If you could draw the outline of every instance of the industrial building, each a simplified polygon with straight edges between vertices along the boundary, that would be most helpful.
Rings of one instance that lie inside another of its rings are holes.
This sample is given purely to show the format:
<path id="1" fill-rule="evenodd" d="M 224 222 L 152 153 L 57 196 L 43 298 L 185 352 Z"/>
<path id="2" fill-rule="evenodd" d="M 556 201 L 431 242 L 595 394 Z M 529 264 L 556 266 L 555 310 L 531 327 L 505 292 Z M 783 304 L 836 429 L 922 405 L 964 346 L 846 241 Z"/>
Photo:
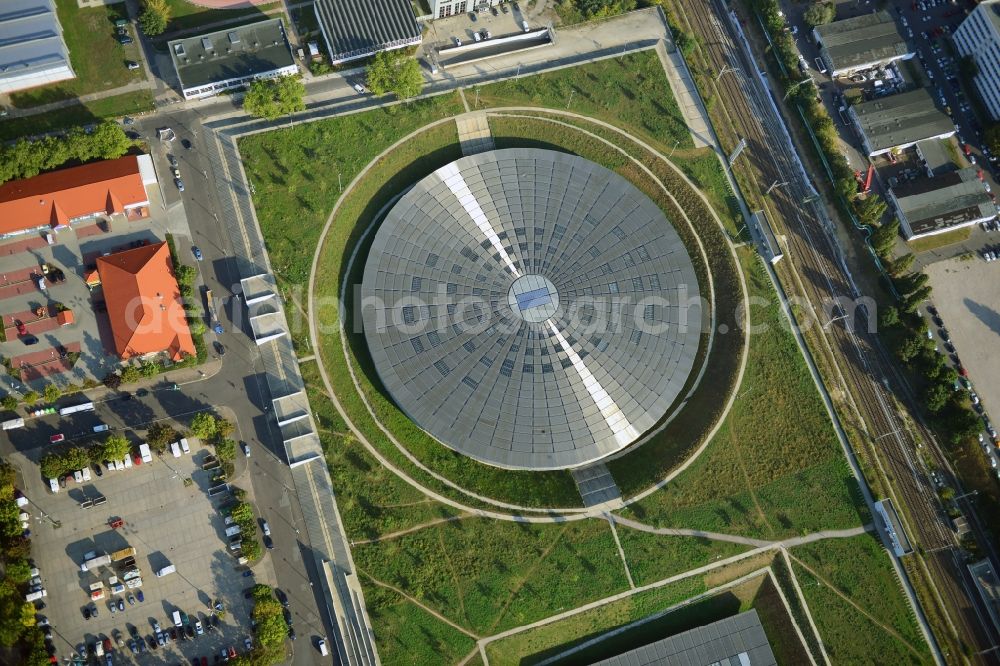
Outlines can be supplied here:
<path id="1" fill-rule="evenodd" d="M 861 138 L 868 156 L 873 157 L 895 150 L 901 150 L 924 140 L 946 138 L 955 134 L 956 130 L 949 116 L 936 107 L 934 100 L 926 89 L 921 88 L 912 91 L 879 98 L 850 106 L 847 112 Z"/>
<path id="2" fill-rule="evenodd" d="M 970 167 L 930 178 L 906 182 L 888 190 L 888 198 L 897 213 L 904 236 L 908 240 L 950 231 L 992 219 L 996 216 L 996 208 L 986 190 L 977 167 Z"/>
<path id="3" fill-rule="evenodd" d="M 8 93 L 56 82 L 75 78 L 53 0 L 4 0 L 0 5 L 0 94 Z"/>
<path id="4" fill-rule="evenodd" d="M 977 72 L 973 82 L 993 120 L 1000 120 L 1000 0 L 987 0 L 976 6 L 953 34 L 953 41 L 961 56 L 973 56 Z"/>
<path id="5" fill-rule="evenodd" d="M 368 349 L 383 384 L 403 413 L 446 446 L 482 462 L 510 469 L 562 469 L 583 466 L 626 448 L 655 426 L 675 403 L 694 365 L 702 328 L 697 277 L 684 243 L 658 206 L 622 177 L 580 157 L 540 149 L 505 149 L 464 157 L 423 178 L 391 208 L 372 242 L 363 276 L 361 312 Z"/>
<path id="6" fill-rule="evenodd" d="M 777 662 L 755 608 L 745 612 L 656 641 L 594 663 L 593 666 L 776 666 Z"/>
<path id="7" fill-rule="evenodd" d="M 831 76 L 842 76 L 877 66 L 883 66 L 897 60 L 908 59 L 914 56 L 890 15 L 885 10 L 817 26 L 813 31 L 814 38 L 820 49 L 820 56 Z"/>
<path id="8" fill-rule="evenodd" d="M 129 219 L 141 219 L 148 215 L 149 200 L 146 187 L 157 182 L 149 155 L 127 155 L 123 157 L 49 172 L 29 178 L 10 181 L 0 186 L 0 238 L 43 229 L 57 229 L 78 221 L 119 214 Z"/>
<path id="9" fill-rule="evenodd" d="M 231 89 L 243 87 L 256 80 L 297 74 L 298 70 L 281 19 L 272 19 L 206 34 L 172 40 L 167 45 L 185 100 L 209 97 Z"/>
<path id="10" fill-rule="evenodd" d="M 321 31 L 324 37 L 332 65 L 368 57 L 380 51 L 394 50 L 419 45 L 422 39 L 422 31 L 409 0 L 315 0 L 314 6 Z"/>
<path id="11" fill-rule="evenodd" d="M 487 11 L 492 7 L 496 7 L 508 0 L 434 0 L 432 7 L 432 16 L 436 18 L 444 18 L 472 11 L 479 12 Z"/>

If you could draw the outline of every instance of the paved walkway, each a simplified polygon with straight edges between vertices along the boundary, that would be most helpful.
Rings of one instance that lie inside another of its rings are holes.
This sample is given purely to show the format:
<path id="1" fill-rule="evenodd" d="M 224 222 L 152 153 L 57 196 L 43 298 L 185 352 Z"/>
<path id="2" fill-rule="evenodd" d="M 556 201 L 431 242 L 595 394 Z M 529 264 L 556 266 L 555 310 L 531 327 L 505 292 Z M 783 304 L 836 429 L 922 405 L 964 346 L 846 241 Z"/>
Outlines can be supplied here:
<path id="1" fill-rule="evenodd" d="M 482 113 L 471 113 L 456 117 L 455 121 L 457 126 L 460 145 L 464 156 L 490 151 L 495 148 L 486 114 Z"/>
<path id="2" fill-rule="evenodd" d="M 711 147 L 712 143 L 707 112 L 702 103 L 688 68 L 678 49 L 671 44 L 669 49 L 663 41 L 656 46 L 656 51 L 661 61 L 669 83 L 692 137 L 695 148 Z"/>

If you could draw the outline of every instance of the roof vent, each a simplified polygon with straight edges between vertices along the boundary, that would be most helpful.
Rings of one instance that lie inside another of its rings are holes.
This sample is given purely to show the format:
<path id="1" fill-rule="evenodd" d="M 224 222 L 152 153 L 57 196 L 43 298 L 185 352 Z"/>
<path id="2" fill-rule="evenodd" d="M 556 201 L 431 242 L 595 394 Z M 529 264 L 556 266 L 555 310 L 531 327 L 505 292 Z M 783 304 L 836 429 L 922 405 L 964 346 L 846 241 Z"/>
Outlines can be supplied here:
<path id="1" fill-rule="evenodd" d="M 203 37 L 201 40 L 201 44 L 206 51 L 210 51 L 214 50 L 212 42 L 209 38 Z"/>
<path id="2" fill-rule="evenodd" d="M 231 44 L 237 44 L 241 42 L 239 35 L 234 31 L 228 33 L 228 39 Z"/>
<path id="3" fill-rule="evenodd" d="M 185 50 L 183 44 L 179 43 L 174 44 L 174 51 L 177 56 L 185 56 Z"/>

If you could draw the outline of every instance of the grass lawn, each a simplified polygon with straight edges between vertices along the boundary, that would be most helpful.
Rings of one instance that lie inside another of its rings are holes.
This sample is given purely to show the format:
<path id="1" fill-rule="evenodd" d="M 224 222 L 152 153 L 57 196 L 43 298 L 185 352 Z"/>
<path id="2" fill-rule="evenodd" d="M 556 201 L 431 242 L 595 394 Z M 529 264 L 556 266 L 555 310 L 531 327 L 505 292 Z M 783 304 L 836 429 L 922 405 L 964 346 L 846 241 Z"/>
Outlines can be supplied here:
<path id="1" fill-rule="evenodd" d="M 568 102 L 570 111 L 597 118 L 628 130 L 663 151 L 668 151 L 676 145 L 680 148 L 693 148 L 693 142 L 670 87 L 661 63 L 653 49 L 566 69 L 490 84 L 479 88 L 479 107 L 516 106 L 533 106 L 566 110 Z M 470 92 L 466 95 L 472 102 L 475 94 Z"/>
<path id="2" fill-rule="evenodd" d="M 0 141 L 8 141 L 24 136 L 30 136 L 98 122 L 104 119 L 145 112 L 154 109 L 154 100 L 150 90 L 142 90 L 92 101 L 45 113 L 24 117 L 0 119 Z"/>
<path id="3" fill-rule="evenodd" d="M 205 25 L 211 23 L 245 17 L 251 22 L 250 19 L 264 20 L 266 18 L 274 18 L 277 16 L 266 16 L 265 12 L 281 7 L 281 2 L 270 3 L 251 7 L 245 7 L 234 9 L 212 9 L 196 5 L 186 0 L 166 0 L 171 10 L 171 19 L 168 24 L 165 36 L 169 38 L 169 33 Z"/>
<path id="4" fill-rule="evenodd" d="M 238 142 L 247 175 L 255 189 L 254 203 L 273 269 L 286 299 L 295 287 L 303 289 L 307 286 L 310 267 L 319 234 L 341 192 L 363 168 L 382 151 L 407 134 L 436 119 L 463 112 L 458 95 L 445 95 L 410 103 L 403 107 L 391 107 L 363 113 L 343 116 L 244 137 Z M 292 326 L 293 340 L 300 355 L 310 354 L 307 322 L 298 319 Z M 350 233 L 356 219 L 342 222 L 348 229 L 334 231 Z M 296 224 L 287 224 L 289 213 L 294 213 Z M 301 300 L 304 308 L 306 298 L 302 291 Z"/>
<path id="5" fill-rule="evenodd" d="M 951 231 L 942 233 L 906 242 L 907 246 L 913 252 L 918 253 L 936 249 L 949 245 L 966 241 L 970 236 L 972 231 L 972 227 L 967 227 Z"/>
<path id="6" fill-rule="evenodd" d="M 930 663 L 932 659 L 883 547 L 870 534 L 853 538 L 827 540 L 793 548 L 791 555 L 802 562 L 792 561 L 795 572 L 833 663 L 860 663 L 870 661 L 875 654 L 881 663 Z M 835 593 L 830 586 L 849 598 L 875 620 L 866 616 Z M 818 581 L 802 564 L 816 572 L 825 582 Z"/>
<path id="7" fill-rule="evenodd" d="M 352 553 L 361 578 L 368 577 L 400 588 L 458 624 L 478 634 L 489 635 L 544 618 L 558 612 L 628 589 L 623 564 L 617 552 L 608 522 L 597 519 L 558 524 L 526 524 L 471 518 L 463 521 L 441 524 L 377 544 L 356 546 Z"/>
<path id="8" fill-rule="evenodd" d="M 310 361 L 300 366 L 323 446 L 345 531 L 352 541 L 370 539 L 425 523 L 438 518 L 455 515 L 456 510 L 432 500 L 397 477 L 371 457 L 348 429 L 325 394 L 316 362 Z"/>
<path id="9" fill-rule="evenodd" d="M 708 449 L 689 468 L 663 490 L 624 510 L 625 514 L 653 525 L 674 527 L 696 525 L 700 528 L 767 538 L 782 538 L 815 530 L 856 526 L 869 520 L 858 489 L 841 452 L 828 417 L 778 305 L 777 298 L 756 254 L 743 247 L 740 251 L 752 298 L 762 304 L 750 308 L 750 324 L 762 329 L 752 335 L 748 363 L 736 403 Z"/>
<path id="10" fill-rule="evenodd" d="M 383 664 L 407 664 L 415 666 L 424 666 L 428 664 L 456 664 L 476 646 L 472 638 L 443 622 L 395 592 L 369 583 L 362 576 L 366 607 L 372 622 L 377 650 Z"/>
<path id="11" fill-rule="evenodd" d="M 729 184 L 722 167 L 715 153 L 708 148 L 677 152 L 671 159 L 702 191 L 709 200 L 731 236 L 735 238 L 739 236 L 743 221 L 743 216 L 738 201 Z"/>
<path id="12" fill-rule="evenodd" d="M 128 46 L 121 46 L 115 37 L 114 21 L 119 18 L 126 18 L 123 5 L 111 5 L 97 8 L 79 9 L 76 0 L 56 0 L 57 12 L 76 78 L 62 82 L 55 83 L 11 94 L 11 102 L 14 107 L 26 108 L 63 100 L 122 86 L 142 80 L 143 69 L 129 71 L 124 64 L 126 60 L 139 61 L 139 48 L 134 28 L 130 26 L 129 31 L 135 42 Z"/>
<path id="13" fill-rule="evenodd" d="M 694 537 L 663 536 L 637 530 L 621 525 L 616 525 L 618 536 L 632 575 L 633 580 L 637 586 L 645 585 L 712 562 L 717 559 L 723 559 L 746 551 L 749 547 L 737 544 Z"/>

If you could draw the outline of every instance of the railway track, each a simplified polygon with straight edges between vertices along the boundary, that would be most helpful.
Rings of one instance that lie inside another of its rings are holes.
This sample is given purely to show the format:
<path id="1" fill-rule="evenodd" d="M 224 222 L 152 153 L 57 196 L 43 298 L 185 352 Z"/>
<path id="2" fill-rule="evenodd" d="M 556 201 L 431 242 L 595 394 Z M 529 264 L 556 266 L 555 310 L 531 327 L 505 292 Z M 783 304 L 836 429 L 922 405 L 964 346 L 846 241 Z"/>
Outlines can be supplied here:
<path id="1" fill-rule="evenodd" d="M 884 471 L 912 541 L 924 550 L 927 569 L 941 597 L 942 610 L 961 643 L 969 647 L 976 662 L 994 661 L 996 653 L 986 653 L 995 643 L 994 631 L 971 589 L 971 581 L 957 554 L 955 540 L 924 464 L 916 452 L 919 446 L 940 469 L 950 469 L 942 453 L 921 428 L 918 432 L 922 441 L 916 442 L 898 411 L 889 388 L 891 378 L 901 382 L 893 361 L 867 327 L 867 312 L 836 326 L 831 304 L 843 299 L 845 303 L 859 296 L 825 224 L 830 224 L 811 186 L 798 177 L 800 166 L 787 149 L 783 131 L 757 76 L 759 65 L 740 48 L 726 9 L 714 1 L 680 0 L 684 15 L 699 38 L 710 68 L 717 73 L 715 83 L 722 105 L 736 135 L 748 142 L 743 154 L 771 189 L 766 203 L 772 218 L 785 229 L 789 256 L 799 276 L 798 283 L 820 318 L 825 311 L 828 319 L 819 335 L 827 338 L 838 370 L 872 441 L 876 462 Z"/>

